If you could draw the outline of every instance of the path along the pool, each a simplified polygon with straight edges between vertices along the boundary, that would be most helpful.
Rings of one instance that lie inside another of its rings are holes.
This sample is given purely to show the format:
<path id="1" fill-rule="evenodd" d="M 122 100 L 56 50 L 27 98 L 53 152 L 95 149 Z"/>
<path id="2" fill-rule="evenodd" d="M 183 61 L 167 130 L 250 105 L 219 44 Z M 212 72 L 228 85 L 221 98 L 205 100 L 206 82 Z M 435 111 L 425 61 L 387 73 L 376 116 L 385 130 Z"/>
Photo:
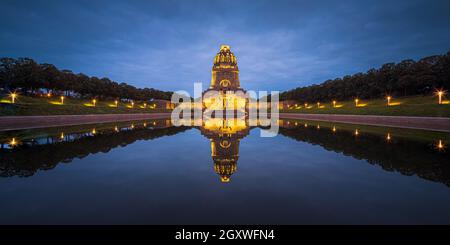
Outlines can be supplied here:
<path id="1" fill-rule="evenodd" d="M 63 115 L 41 116 L 8 116 L 0 117 L 0 131 L 4 131 L 13 130 L 37 128 L 53 127 L 86 124 L 105 123 L 110 122 L 131 121 L 135 120 L 158 119 L 170 118 L 170 113 L 142 113 L 138 114 L 104 114 L 82 115 Z"/>
<path id="2" fill-rule="evenodd" d="M 381 126 L 390 127 L 407 128 L 429 130 L 446 132 L 450 132 L 450 118 L 446 117 L 423 117 L 401 116 L 389 116 L 367 115 L 351 115 L 329 114 L 312 114 L 290 113 L 280 113 L 280 118 L 319 121 L 324 121 L 355 124 L 366 125 Z"/>
<path id="3" fill-rule="evenodd" d="M 100 123 L 111 122 L 139 120 L 154 119 L 166 119 L 170 118 L 170 113 L 150 113 L 146 114 L 106 114 L 84 115 L 67 115 L 45 116 L 8 116 L 0 117 L 0 131 L 50 127 Z M 289 119 L 294 119 L 320 121 L 325 121 L 365 125 L 383 126 L 392 127 L 420 129 L 437 131 L 450 132 L 450 118 L 444 117 L 418 117 L 396 116 L 351 115 L 327 114 L 311 114 L 289 113 L 280 113 L 280 118 Z"/>

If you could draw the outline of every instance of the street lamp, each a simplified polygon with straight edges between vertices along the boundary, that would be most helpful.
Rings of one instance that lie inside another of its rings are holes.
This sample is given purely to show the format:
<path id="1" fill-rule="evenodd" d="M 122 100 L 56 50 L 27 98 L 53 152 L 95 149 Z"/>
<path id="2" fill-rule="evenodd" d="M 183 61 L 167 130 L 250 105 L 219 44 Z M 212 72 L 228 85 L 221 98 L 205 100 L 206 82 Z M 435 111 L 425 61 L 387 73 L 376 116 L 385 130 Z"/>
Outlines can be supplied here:
<path id="1" fill-rule="evenodd" d="M 438 103 L 441 104 L 442 104 L 442 96 L 444 95 L 444 91 L 440 90 L 438 92 L 437 90 L 438 99 Z"/>
<path id="2" fill-rule="evenodd" d="M 96 106 L 96 102 L 97 102 L 95 98 L 94 100 L 93 98 L 92 103 L 94 107 Z"/>
<path id="3" fill-rule="evenodd" d="M 336 106 L 336 101 L 334 99 L 333 102 L 332 101 L 333 104 L 334 109 Z"/>
<path id="4" fill-rule="evenodd" d="M 64 101 L 65 97 L 63 96 L 60 97 L 61 103 L 62 104 L 64 104 Z"/>
<path id="5" fill-rule="evenodd" d="M 13 103 L 15 103 L 15 99 L 18 97 L 17 93 L 14 92 L 10 94 L 12 104 Z"/>
<path id="6" fill-rule="evenodd" d="M 317 102 L 317 107 L 320 108 L 320 102 Z"/>
<path id="7" fill-rule="evenodd" d="M 118 107 L 118 100 L 115 100 L 115 107 Z"/>
<path id="8" fill-rule="evenodd" d="M 355 99 L 355 105 L 357 108 L 359 100 L 359 99 Z"/>
<path id="9" fill-rule="evenodd" d="M 387 96 L 387 105 L 390 106 L 390 104 L 391 96 Z"/>

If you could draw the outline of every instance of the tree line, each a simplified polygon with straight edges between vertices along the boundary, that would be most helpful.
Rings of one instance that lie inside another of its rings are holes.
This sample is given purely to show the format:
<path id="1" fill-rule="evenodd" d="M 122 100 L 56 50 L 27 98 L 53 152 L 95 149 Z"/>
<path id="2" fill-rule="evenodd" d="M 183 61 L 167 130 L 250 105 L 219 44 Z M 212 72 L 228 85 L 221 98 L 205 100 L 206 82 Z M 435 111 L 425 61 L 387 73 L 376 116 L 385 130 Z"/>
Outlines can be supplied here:
<path id="1" fill-rule="evenodd" d="M 145 101 L 151 99 L 163 99 L 170 100 L 172 92 L 161 91 L 151 88 L 137 88 L 131 85 L 124 83 L 119 83 L 106 78 L 91 77 L 81 73 L 76 74 L 69 70 L 60 70 L 53 65 L 45 63 L 40 64 L 29 58 L 0 58 L 0 87 L 5 91 L 12 91 L 19 90 L 25 94 L 38 94 L 44 92 L 56 94 L 63 94 L 67 96 L 74 96 L 82 98 L 92 98 L 92 97 L 104 99 L 109 98 L 117 98 L 131 100 L 138 100 Z"/>
<path id="2" fill-rule="evenodd" d="M 388 63 L 383 65 L 377 69 L 371 69 L 364 73 L 358 73 L 331 80 L 327 80 L 320 84 L 316 84 L 304 87 L 300 87 L 281 93 L 280 96 L 281 100 L 296 100 L 300 102 L 330 101 L 333 100 L 350 100 L 356 98 L 368 99 L 385 97 L 387 95 L 397 96 L 422 95 L 429 95 L 433 93 L 438 89 L 448 90 L 450 87 L 450 52 L 444 55 L 437 55 L 424 58 L 416 62 L 410 59 L 401 61 L 400 63 Z"/>

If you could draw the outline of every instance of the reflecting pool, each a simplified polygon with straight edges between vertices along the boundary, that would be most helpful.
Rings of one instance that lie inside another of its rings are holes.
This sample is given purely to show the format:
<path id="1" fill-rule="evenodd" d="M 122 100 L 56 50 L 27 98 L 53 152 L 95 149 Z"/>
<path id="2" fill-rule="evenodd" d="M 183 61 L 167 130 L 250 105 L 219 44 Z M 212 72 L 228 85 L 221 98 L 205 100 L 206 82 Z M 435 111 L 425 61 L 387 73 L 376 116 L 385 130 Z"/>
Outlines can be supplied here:
<path id="1" fill-rule="evenodd" d="M 280 130 L 278 137 L 260 138 L 260 127 L 249 127 L 247 122 L 238 120 L 224 121 L 208 121 L 201 127 L 173 127 L 168 119 L 16 131 L 0 132 L 0 224 L 423 224 L 450 224 L 450 156 L 449 152 L 450 134 L 444 133 L 379 127 L 294 120 L 279 120 Z"/>

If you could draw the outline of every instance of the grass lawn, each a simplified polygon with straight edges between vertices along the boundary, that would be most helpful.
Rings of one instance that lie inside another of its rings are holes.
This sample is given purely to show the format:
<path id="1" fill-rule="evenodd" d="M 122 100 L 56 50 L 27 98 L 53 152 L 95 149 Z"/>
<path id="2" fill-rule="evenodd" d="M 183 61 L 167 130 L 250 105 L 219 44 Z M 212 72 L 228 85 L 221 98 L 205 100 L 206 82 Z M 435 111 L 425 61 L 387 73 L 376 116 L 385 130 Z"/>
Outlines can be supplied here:
<path id="1" fill-rule="evenodd" d="M 318 107 L 317 103 L 309 104 L 306 109 L 304 104 L 298 104 L 291 109 L 280 110 L 280 112 L 295 113 L 331 114 L 348 114 L 371 115 L 407 116 L 420 116 L 443 117 L 450 117 L 450 104 L 448 100 L 443 100 L 443 104 L 438 104 L 438 100 L 437 97 L 429 96 L 415 96 L 411 97 L 392 98 L 390 102 L 390 106 L 387 106 L 387 102 L 385 99 L 367 100 L 358 100 L 358 106 L 355 106 L 355 101 L 337 101 L 335 108 L 331 102 L 325 103 L 320 103 L 320 107 Z"/>
<path id="2" fill-rule="evenodd" d="M 61 101 L 59 97 L 53 98 L 31 97 L 19 95 L 14 104 L 11 103 L 11 98 L 5 97 L 0 98 L 0 116 L 31 115 L 53 115 L 98 114 L 112 114 L 135 113 L 167 112 L 167 110 L 161 109 L 153 109 L 148 106 L 144 108 L 143 103 L 136 102 L 131 109 L 131 104 L 119 103 L 118 107 L 116 107 L 114 101 L 97 101 L 94 107 L 91 100 L 84 100 L 68 98 L 64 98 L 64 104 L 61 104 Z"/>

